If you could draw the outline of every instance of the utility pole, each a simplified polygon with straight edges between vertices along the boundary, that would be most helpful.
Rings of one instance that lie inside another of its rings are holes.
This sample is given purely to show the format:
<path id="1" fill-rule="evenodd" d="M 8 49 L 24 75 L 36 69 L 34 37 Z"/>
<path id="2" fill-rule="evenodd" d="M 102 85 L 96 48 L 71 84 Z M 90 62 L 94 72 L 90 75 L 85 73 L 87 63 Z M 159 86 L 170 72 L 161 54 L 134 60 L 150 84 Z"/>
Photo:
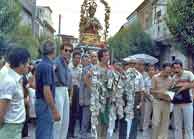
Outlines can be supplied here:
<path id="1" fill-rule="evenodd" d="M 36 0 L 33 0 L 32 3 L 32 33 L 35 38 L 35 30 L 36 16 Z"/>
<path id="2" fill-rule="evenodd" d="M 61 14 L 59 14 L 59 21 L 58 32 L 59 36 L 61 33 Z"/>

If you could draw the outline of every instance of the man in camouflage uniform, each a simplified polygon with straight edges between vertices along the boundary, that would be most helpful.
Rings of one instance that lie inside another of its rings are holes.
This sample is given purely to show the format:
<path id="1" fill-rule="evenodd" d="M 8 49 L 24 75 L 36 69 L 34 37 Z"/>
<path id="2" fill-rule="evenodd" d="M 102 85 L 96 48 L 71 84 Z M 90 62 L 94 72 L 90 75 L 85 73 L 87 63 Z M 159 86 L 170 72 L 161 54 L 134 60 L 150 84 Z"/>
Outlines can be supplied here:
<path id="1" fill-rule="evenodd" d="M 134 63 L 135 61 L 133 60 L 129 60 L 131 61 L 127 61 L 126 65 L 124 67 L 125 70 L 122 78 L 123 84 L 124 93 L 123 91 L 123 97 L 125 104 L 124 109 L 124 113 L 125 117 L 121 120 L 120 121 L 119 135 L 119 139 L 124 139 L 129 138 L 130 130 L 131 130 L 132 120 L 134 119 L 134 115 L 135 105 L 134 107 L 135 99 L 135 84 L 136 78 L 138 74 L 136 70 L 136 69 L 133 68 L 135 63 Z"/>
<path id="2" fill-rule="evenodd" d="M 107 139 L 112 139 L 113 133 L 115 127 L 116 119 L 122 119 L 124 116 L 124 109 L 123 111 L 124 103 L 123 97 L 124 87 L 124 83 L 122 79 L 123 79 L 123 71 L 120 67 L 119 65 L 113 65 L 114 70 L 112 70 L 112 73 L 110 78 L 109 79 L 109 83 L 108 87 L 110 91 L 109 106 L 110 106 L 109 117 L 109 121 L 107 135 Z"/>
<path id="3" fill-rule="evenodd" d="M 100 63 L 96 65 L 94 65 L 85 77 L 88 78 L 88 82 L 90 78 L 91 80 L 90 84 L 91 92 L 90 104 L 91 118 L 91 123 L 92 133 L 95 138 L 105 139 L 107 135 L 108 122 L 108 118 L 109 114 L 108 115 L 109 107 L 109 99 L 108 99 L 110 95 L 109 94 L 110 92 L 108 88 L 108 80 L 112 73 L 110 68 L 108 64 L 110 57 L 109 58 L 109 53 L 107 49 L 100 49 L 98 53 L 98 58 Z"/>
<path id="4" fill-rule="evenodd" d="M 140 66 L 142 63 L 142 61 L 137 59 L 135 59 L 135 66 L 134 64 L 135 69 L 133 70 L 135 70 L 137 74 L 136 73 L 135 84 L 135 94 L 134 98 L 135 96 L 134 103 L 134 117 L 132 123 L 130 132 L 129 139 L 135 139 L 137 138 L 137 134 L 138 126 L 140 126 L 141 114 L 141 108 L 143 103 L 143 99 L 145 88 L 143 75 L 137 70 L 139 69 L 138 66 Z"/>

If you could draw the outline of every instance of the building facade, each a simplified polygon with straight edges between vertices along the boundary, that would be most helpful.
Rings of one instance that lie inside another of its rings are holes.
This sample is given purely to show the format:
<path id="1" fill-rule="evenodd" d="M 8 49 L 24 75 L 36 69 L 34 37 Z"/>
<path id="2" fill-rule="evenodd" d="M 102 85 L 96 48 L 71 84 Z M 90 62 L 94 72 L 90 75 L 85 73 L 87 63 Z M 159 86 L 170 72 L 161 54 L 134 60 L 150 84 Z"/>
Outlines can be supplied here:
<path id="1" fill-rule="evenodd" d="M 177 59 L 177 58 L 182 60 L 185 68 L 188 68 L 188 59 L 186 55 L 185 55 L 175 47 L 176 43 L 174 42 L 172 37 L 166 24 L 165 18 L 167 11 L 167 1 L 169 0 L 144 0 L 135 10 L 134 12 L 127 17 L 128 22 L 123 25 L 123 27 L 130 27 L 130 25 L 135 22 L 134 21 L 138 20 L 142 27 L 145 32 L 149 34 L 153 41 L 158 51 L 157 53 L 158 57 L 157 57 L 160 61 L 160 63 L 169 62 L 173 62 L 173 60 Z"/>
<path id="2" fill-rule="evenodd" d="M 55 30 L 53 26 L 52 17 L 52 9 L 48 6 L 38 6 L 37 9 L 36 19 L 37 23 L 36 21 L 37 35 L 39 36 L 47 34 L 46 35 L 46 36 L 51 37 L 54 35 L 55 31 Z"/>
<path id="3" fill-rule="evenodd" d="M 153 18 L 151 30 L 153 31 L 150 33 L 153 39 L 156 43 L 158 46 L 162 47 L 163 52 L 160 53 L 160 60 L 163 62 L 172 62 L 176 59 L 181 59 L 184 64 L 184 68 L 188 68 L 188 59 L 187 55 L 183 54 L 181 51 L 176 48 L 177 42 L 173 41 L 173 37 L 170 32 L 167 26 L 166 22 L 165 17 L 167 13 L 167 4 L 168 0 L 153 0 L 152 3 L 152 14 Z"/>
<path id="4" fill-rule="evenodd" d="M 33 23 L 33 15 L 34 5 L 33 0 L 20 0 L 20 1 L 22 8 L 20 16 L 21 14 L 21 24 L 28 25 L 33 29 L 33 25 L 32 25 L 34 22 L 34 32 L 36 36 L 40 37 L 44 34 L 46 36 L 52 37 L 54 35 L 55 31 L 54 26 L 53 28 L 52 17 L 52 9 L 48 6 L 36 6 L 35 15 L 35 20 Z"/>

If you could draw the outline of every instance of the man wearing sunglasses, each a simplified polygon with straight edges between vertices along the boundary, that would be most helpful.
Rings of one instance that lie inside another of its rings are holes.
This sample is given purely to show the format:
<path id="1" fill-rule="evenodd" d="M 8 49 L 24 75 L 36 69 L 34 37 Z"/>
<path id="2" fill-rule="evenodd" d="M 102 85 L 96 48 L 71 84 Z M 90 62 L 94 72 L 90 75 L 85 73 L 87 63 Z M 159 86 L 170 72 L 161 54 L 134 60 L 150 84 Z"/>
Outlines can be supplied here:
<path id="1" fill-rule="evenodd" d="M 72 81 L 72 77 L 71 72 L 68 66 L 69 62 L 71 58 L 71 54 L 73 50 L 73 45 L 69 43 L 63 43 L 60 47 L 60 56 L 59 56 L 55 59 L 55 63 L 56 69 L 55 68 L 56 86 L 56 93 L 55 100 L 57 108 L 61 116 L 61 120 L 60 121 L 55 123 L 54 128 L 54 139 L 66 139 L 68 130 L 69 120 L 69 113 L 70 109 L 69 102 L 69 95 L 68 91 L 71 87 Z"/>

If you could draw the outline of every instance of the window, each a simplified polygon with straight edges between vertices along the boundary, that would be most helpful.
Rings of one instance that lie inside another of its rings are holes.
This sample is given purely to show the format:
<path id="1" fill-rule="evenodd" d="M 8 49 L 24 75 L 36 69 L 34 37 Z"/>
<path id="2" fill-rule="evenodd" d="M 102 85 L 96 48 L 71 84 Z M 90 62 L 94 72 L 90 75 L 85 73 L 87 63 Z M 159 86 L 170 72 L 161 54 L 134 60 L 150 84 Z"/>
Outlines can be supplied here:
<path id="1" fill-rule="evenodd" d="M 155 14 L 157 14 L 157 18 L 160 18 L 161 16 L 161 10 L 160 10 Z"/>
<path id="2" fill-rule="evenodd" d="M 172 60 L 172 62 L 175 61 L 176 57 L 175 56 L 171 56 Z"/>

